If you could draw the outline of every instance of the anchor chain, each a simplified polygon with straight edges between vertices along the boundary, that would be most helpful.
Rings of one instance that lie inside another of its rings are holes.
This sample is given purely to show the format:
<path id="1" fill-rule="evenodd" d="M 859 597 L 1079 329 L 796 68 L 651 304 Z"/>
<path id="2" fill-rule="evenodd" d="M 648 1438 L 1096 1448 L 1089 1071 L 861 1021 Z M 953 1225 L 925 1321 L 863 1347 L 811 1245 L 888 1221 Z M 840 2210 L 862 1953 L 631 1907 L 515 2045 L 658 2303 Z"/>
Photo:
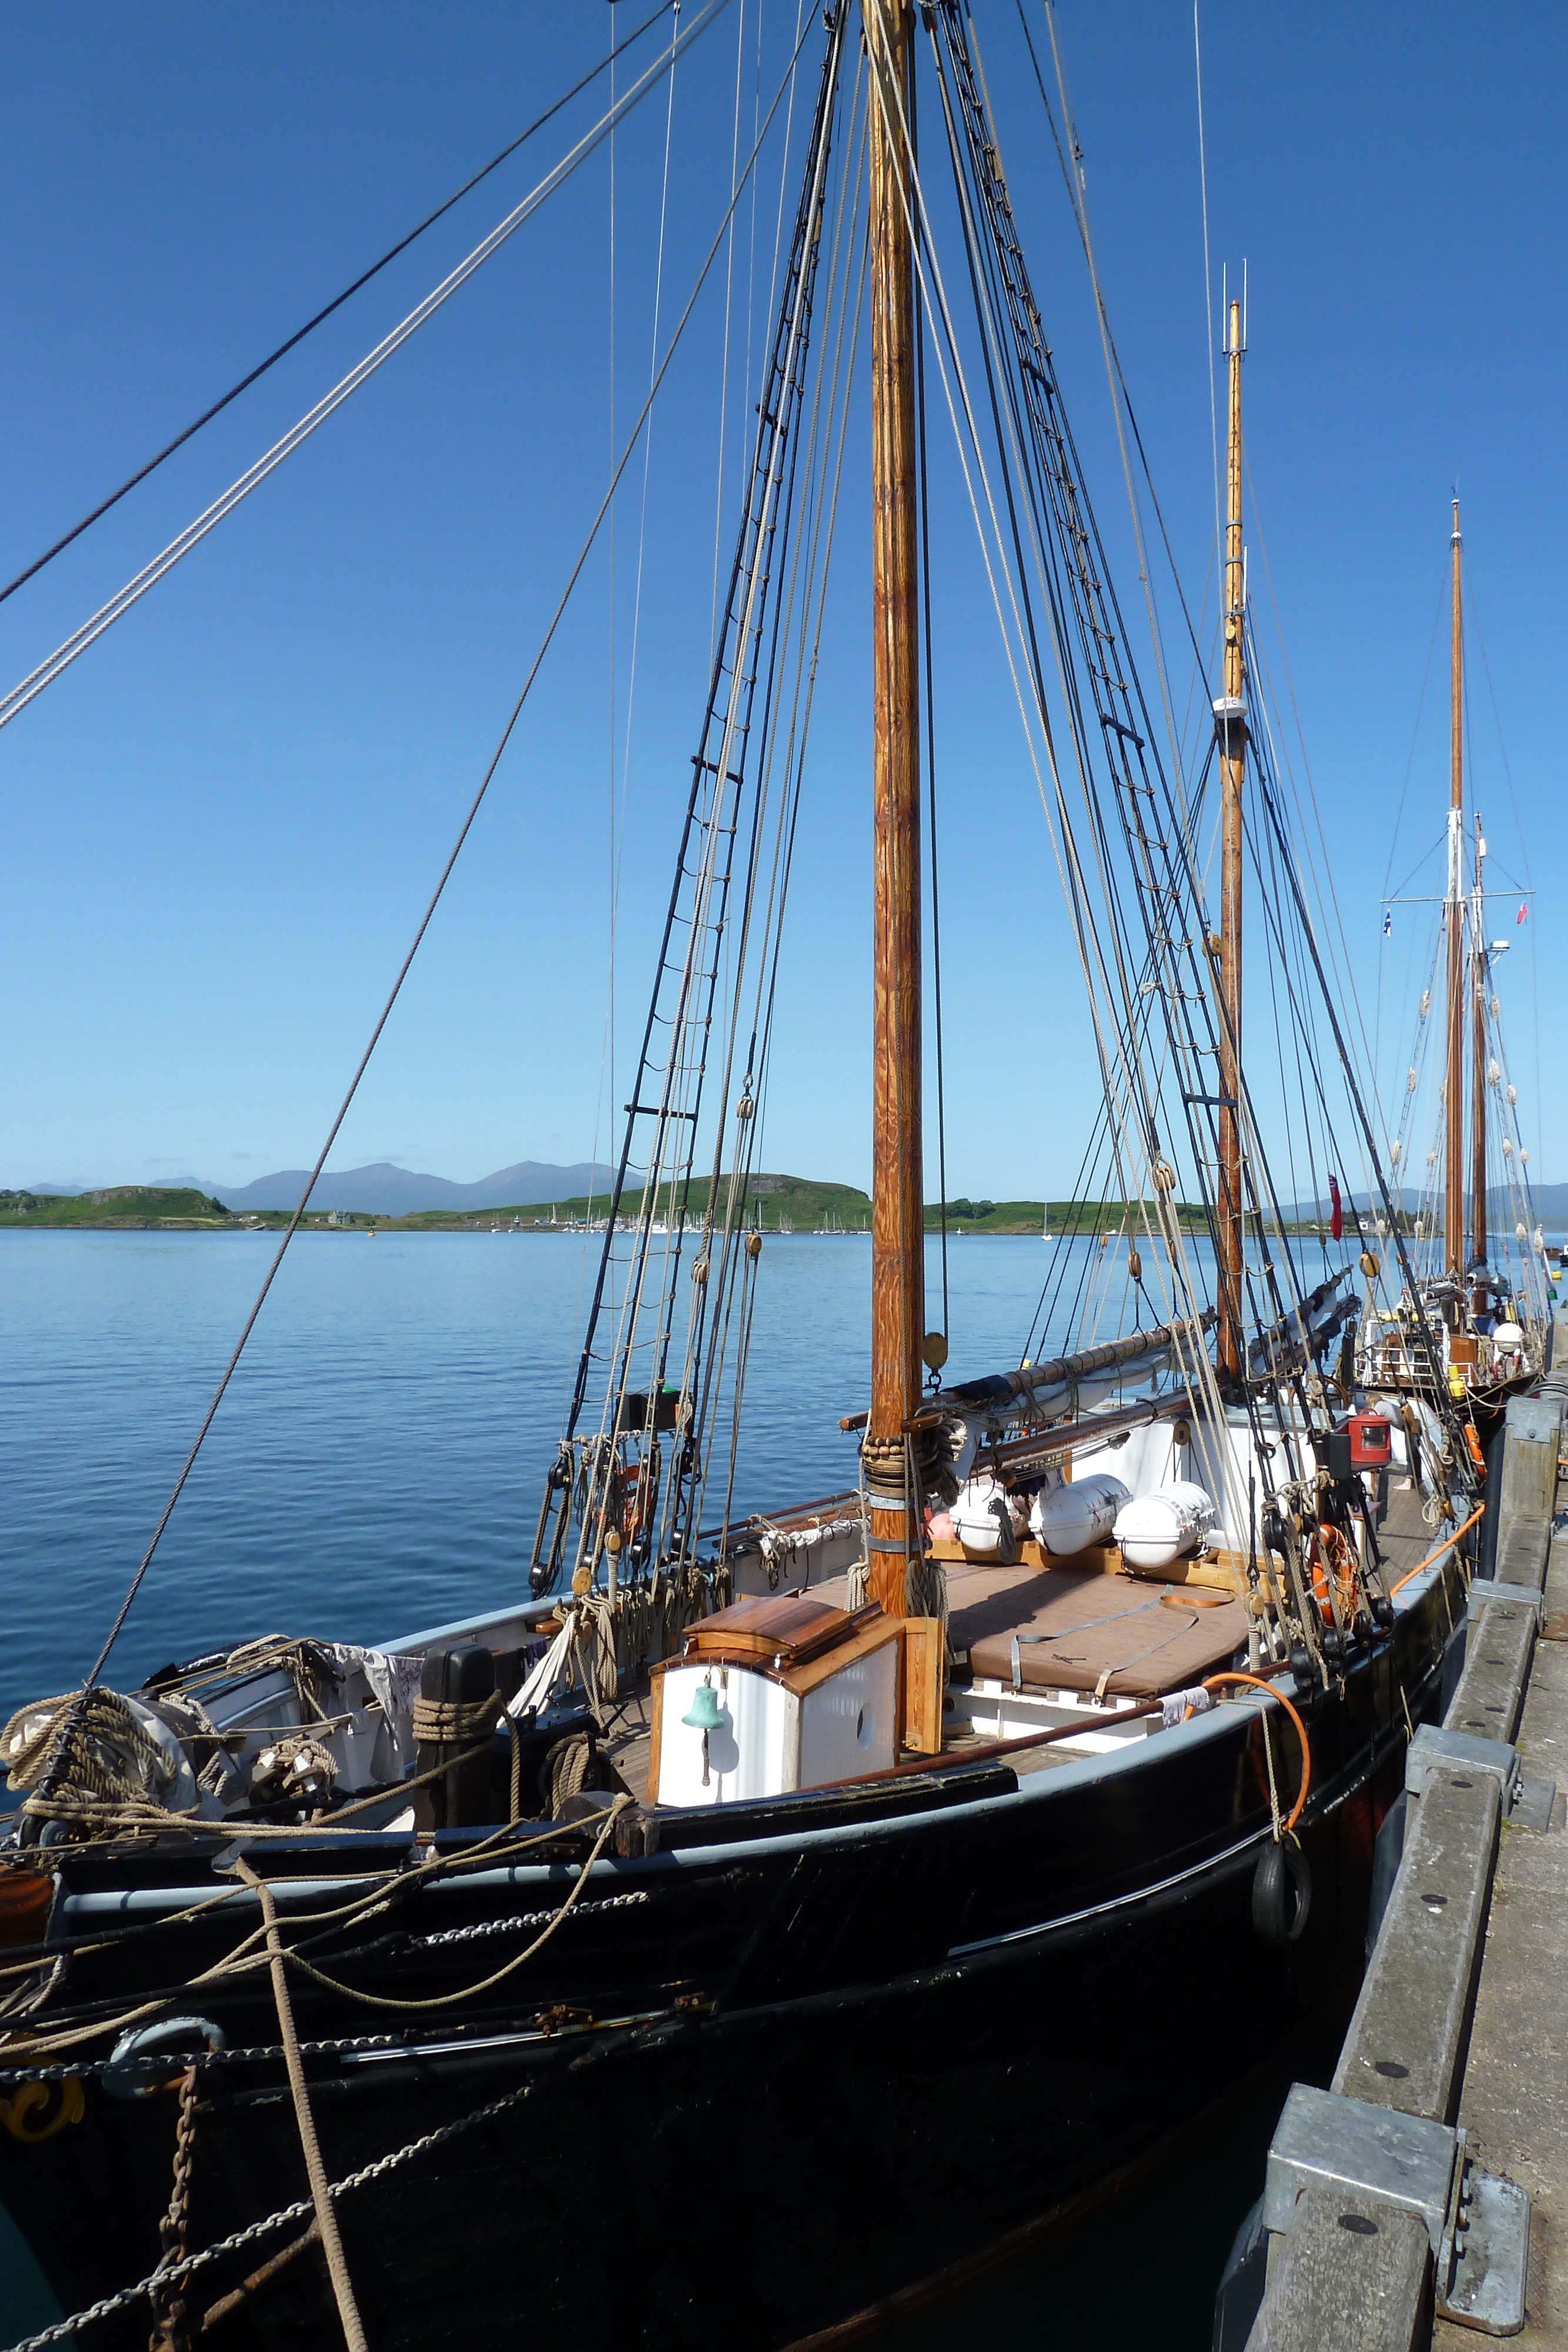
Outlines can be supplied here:
<path id="1" fill-rule="evenodd" d="M 187 2066 L 180 2084 L 172 2191 L 169 2207 L 159 2226 L 162 2254 L 150 2290 L 154 2325 L 148 2352 L 189 2352 L 190 2339 L 182 2277 L 176 2285 L 176 2274 L 184 2272 L 189 2222 L 190 2188 L 194 2149 L 198 2077 L 196 2066 Z"/>

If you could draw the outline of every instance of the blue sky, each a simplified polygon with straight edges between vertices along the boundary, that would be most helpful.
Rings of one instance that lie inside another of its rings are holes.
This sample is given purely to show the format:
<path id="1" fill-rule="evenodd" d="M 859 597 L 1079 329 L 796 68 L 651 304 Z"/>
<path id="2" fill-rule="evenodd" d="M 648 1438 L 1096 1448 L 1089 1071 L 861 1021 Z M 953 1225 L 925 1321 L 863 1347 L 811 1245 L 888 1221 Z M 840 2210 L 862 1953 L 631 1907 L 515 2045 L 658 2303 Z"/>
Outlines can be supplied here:
<path id="1" fill-rule="evenodd" d="M 310 445 L 1 737 L 0 982 L 8 1015 L 0 1085 L 0 1182 L 151 1181 L 189 1171 L 228 1184 L 313 1158 L 607 478 L 613 404 L 622 431 L 646 385 L 665 123 L 655 96 L 616 140 L 614 373 L 611 372 L 609 153 L 601 152 Z M 1531 6 L 1259 9 L 1216 0 L 1202 9 L 1212 268 L 1249 266 L 1247 406 L 1254 574 L 1282 698 L 1287 658 L 1367 1029 L 1396 1086 L 1429 909 L 1400 908 L 1385 947 L 1379 902 L 1439 839 L 1447 776 L 1445 651 L 1430 656 L 1456 481 L 1487 666 L 1472 681 L 1477 785 L 1499 887 L 1539 886 L 1500 988 L 1536 1174 L 1568 1175 L 1553 1015 L 1565 992 L 1555 833 L 1564 712 L 1564 41 L 1553 13 Z M 605 46 L 610 8 L 117 7 L 63 4 L 1 23 L 0 226 L 8 328 L 0 354 L 0 571 L 8 575 L 518 129 Z M 521 1157 L 576 1160 L 613 1142 L 606 1066 L 608 808 L 627 776 L 615 997 L 620 1046 L 636 1020 L 706 677 L 723 288 L 671 371 L 653 447 L 631 748 L 624 741 L 642 476 L 632 468 L 609 544 L 598 551 L 339 1145 L 336 1165 L 389 1157 L 466 1181 Z M 953 482 L 936 513 L 950 1190 L 1004 1196 L 1064 1188 L 1092 1116 L 1092 1072 L 1052 867 Z M 1065 0 L 1059 16 L 1107 297 L 1183 575 L 1196 602 L 1210 551 L 1212 479 L 1191 14 L 1167 0 Z M 855 443 L 816 722 L 764 1155 L 771 1166 L 863 1182 L 869 1167 L 868 597 L 860 442 Z M 1 612 L 0 688 L 21 677 L 384 332 L 591 119 L 587 98 Z M 1123 495 L 1082 268 L 1009 1 L 986 0 L 977 16 L 1015 203 L 1100 513 L 1124 558 Z M 726 197 L 738 32 L 747 107 L 793 43 L 796 0 L 732 3 L 676 77 L 664 316 L 684 299 Z M 753 348 L 759 342 L 779 175 L 772 155 L 756 224 Z M 745 338 L 750 214 L 737 251 L 733 338 Z"/>

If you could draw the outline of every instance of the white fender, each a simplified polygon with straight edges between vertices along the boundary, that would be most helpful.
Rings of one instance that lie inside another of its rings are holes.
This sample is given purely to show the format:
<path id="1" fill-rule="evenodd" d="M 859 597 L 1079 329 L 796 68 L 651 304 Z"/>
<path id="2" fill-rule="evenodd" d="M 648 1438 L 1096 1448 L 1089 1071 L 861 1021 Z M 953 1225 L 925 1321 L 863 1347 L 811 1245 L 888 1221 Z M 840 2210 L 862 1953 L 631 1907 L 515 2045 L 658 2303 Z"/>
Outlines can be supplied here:
<path id="1" fill-rule="evenodd" d="M 1109 1540 L 1119 1514 L 1129 1499 L 1129 1489 L 1122 1480 L 1107 1473 L 1093 1473 L 1070 1483 L 1041 1488 L 1035 1497 L 1029 1522 L 1030 1530 L 1052 1556 L 1067 1556 Z"/>
<path id="2" fill-rule="evenodd" d="M 1217 1508 L 1207 1491 L 1190 1481 L 1180 1481 L 1129 1502 L 1115 1520 L 1114 1538 L 1129 1567 L 1158 1571 L 1199 1550 L 1218 1519 Z"/>

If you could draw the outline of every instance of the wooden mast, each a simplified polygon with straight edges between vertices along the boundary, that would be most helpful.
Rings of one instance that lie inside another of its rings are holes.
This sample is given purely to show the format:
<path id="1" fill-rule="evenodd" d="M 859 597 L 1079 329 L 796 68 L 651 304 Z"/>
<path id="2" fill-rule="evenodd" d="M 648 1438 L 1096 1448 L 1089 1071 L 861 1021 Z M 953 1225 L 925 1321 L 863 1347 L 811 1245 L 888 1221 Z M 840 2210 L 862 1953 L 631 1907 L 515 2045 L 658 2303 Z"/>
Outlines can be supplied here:
<path id="1" fill-rule="evenodd" d="M 896 1617 L 905 1614 L 905 1425 L 920 1402 L 925 1296 L 922 1158 L 920 861 L 916 499 L 911 173 L 906 141 L 911 22 L 910 0 L 862 0 L 872 84 L 868 115 L 872 369 L 874 881 L 872 1381 L 869 1423 L 863 1452 L 868 1494 L 868 1595 Z"/>
<path id="2" fill-rule="evenodd" d="M 1453 500 L 1451 634 L 1450 803 L 1448 823 L 1448 881 L 1445 913 L 1447 934 L 1447 1053 L 1444 1099 L 1445 1136 L 1445 1258 L 1448 1273 L 1463 1274 L 1464 1184 L 1464 1066 L 1462 819 L 1463 779 L 1462 738 L 1462 652 L 1460 560 L 1461 542 L 1457 496 Z"/>
<path id="3" fill-rule="evenodd" d="M 1229 303 L 1226 348 L 1228 375 L 1223 695 L 1216 709 L 1222 793 L 1222 843 L 1219 971 L 1221 1011 L 1219 1039 L 1218 1364 L 1221 1378 L 1239 1380 L 1243 1360 L 1241 1302 L 1243 1219 L 1241 1185 L 1240 1058 L 1243 879 L 1243 790 L 1246 753 L 1241 465 L 1241 304 Z"/>
<path id="4" fill-rule="evenodd" d="M 1478 816 L 1476 828 L 1475 887 L 1472 902 L 1472 943 L 1470 963 L 1472 988 L 1472 1208 L 1471 1212 L 1472 1263 L 1483 1267 L 1488 1256 L 1487 1153 L 1486 1091 L 1487 1087 L 1486 1005 L 1486 973 L 1482 864 L 1484 853 Z"/>

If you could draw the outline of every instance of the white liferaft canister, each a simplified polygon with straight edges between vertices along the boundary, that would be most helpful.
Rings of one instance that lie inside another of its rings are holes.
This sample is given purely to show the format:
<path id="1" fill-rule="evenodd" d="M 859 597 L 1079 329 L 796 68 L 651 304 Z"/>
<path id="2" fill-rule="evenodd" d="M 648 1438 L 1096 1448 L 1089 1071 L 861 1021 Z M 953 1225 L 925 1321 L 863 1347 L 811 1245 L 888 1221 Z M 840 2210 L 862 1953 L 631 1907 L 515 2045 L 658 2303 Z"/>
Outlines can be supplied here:
<path id="1" fill-rule="evenodd" d="M 1029 1519 L 1030 1530 L 1053 1556 L 1064 1557 L 1109 1541 L 1119 1514 L 1129 1500 L 1129 1489 L 1123 1481 L 1108 1474 L 1095 1473 L 1068 1483 L 1042 1489 L 1037 1494 Z"/>
<path id="2" fill-rule="evenodd" d="M 1130 1567 L 1157 1571 L 1198 1550 L 1217 1521 L 1217 1510 L 1207 1492 L 1192 1482 L 1180 1481 L 1129 1502 L 1115 1520 L 1114 1539 Z"/>
<path id="3" fill-rule="evenodd" d="M 999 1548 L 1000 1520 L 998 1510 L 1005 1512 L 1015 1538 L 1023 1532 L 1026 1523 L 1023 1503 L 1008 1493 L 999 1480 L 988 1472 L 966 1481 L 949 1512 L 956 1536 L 967 1553 L 977 1556 L 994 1555 Z"/>

